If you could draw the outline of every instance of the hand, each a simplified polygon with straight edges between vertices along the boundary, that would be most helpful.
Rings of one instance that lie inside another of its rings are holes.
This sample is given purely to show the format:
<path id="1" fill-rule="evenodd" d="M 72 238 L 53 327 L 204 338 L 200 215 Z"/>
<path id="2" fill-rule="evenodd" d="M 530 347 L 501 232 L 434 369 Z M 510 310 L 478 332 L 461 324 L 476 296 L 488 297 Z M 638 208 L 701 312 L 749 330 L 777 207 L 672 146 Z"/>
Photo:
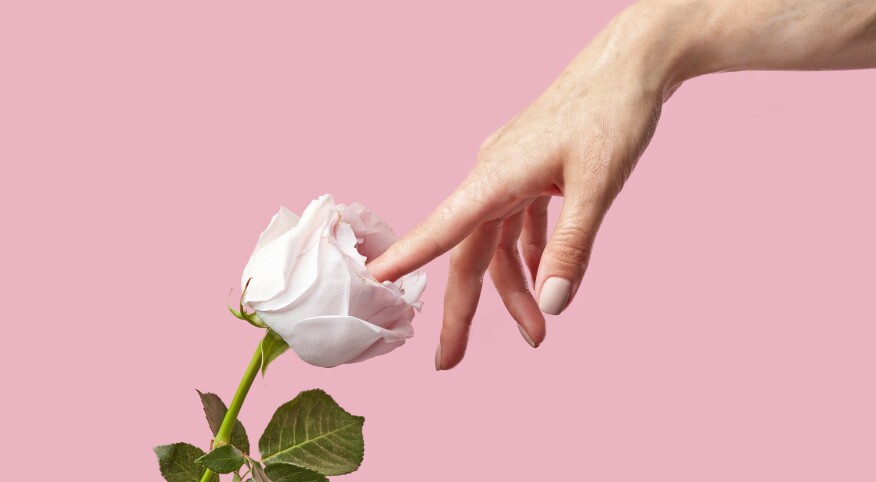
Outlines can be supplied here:
<path id="1" fill-rule="evenodd" d="M 876 65 L 876 4 L 869 0 L 818 1 L 800 0 L 760 0 L 743 9 L 725 0 L 644 0 L 616 17 L 533 104 L 484 141 L 472 173 L 428 218 L 368 266 L 378 280 L 396 279 L 452 249 L 441 336 L 435 360 L 437 370 L 452 368 L 463 359 L 470 326 L 478 304 L 483 277 L 487 269 L 505 305 L 527 342 L 535 348 L 546 338 L 544 313 L 557 315 L 575 298 L 585 272 L 599 225 L 654 133 L 663 103 L 684 80 L 706 73 L 747 68 L 860 68 Z M 547 209 L 552 196 L 563 196 L 563 204 L 555 230 L 547 236 Z M 524 264 L 532 278 L 535 295 L 530 292 Z"/>
<path id="2" fill-rule="evenodd" d="M 545 339 L 545 320 L 542 311 L 556 316 L 573 300 L 584 275 L 598 228 L 609 205 L 620 190 L 654 132 L 664 97 L 663 85 L 649 83 L 651 75 L 621 52 L 616 38 L 607 33 L 590 45 L 537 101 L 487 139 L 480 150 L 475 167 L 466 180 L 423 222 L 368 267 L 378 280 L 395 279 L 452 249 L 445 301 L 443 326 L 435 367 L 447 370 L 461 361 L 481 291 L 483 276 L 488 269 L 497 291 L 527 342 L 535 348 Z M 563 205 L 556 227 L 548 240 L 548 205 L 552 196 L 563 196 Z M 524 263 L 532 278 L 535 297 L 529 289 Z"/>

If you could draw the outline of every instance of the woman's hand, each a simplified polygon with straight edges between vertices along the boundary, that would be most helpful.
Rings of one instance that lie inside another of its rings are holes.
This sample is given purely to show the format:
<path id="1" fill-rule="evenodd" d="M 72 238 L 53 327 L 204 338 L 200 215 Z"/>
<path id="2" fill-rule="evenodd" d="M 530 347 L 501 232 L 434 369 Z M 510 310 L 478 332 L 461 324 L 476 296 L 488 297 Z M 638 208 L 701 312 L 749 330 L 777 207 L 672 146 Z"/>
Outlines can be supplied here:
<path id="1" fill-rule="evenodd" d="M 368 266 L 377 279 L 396 279 L 452 249 L 441 337 L 435 358 L 436 370 L 452 368 L 462 360 L 481 291 L 484 273 L 488 270 L 505 305 L 527 342 L 536 348 L 546 337 L 544 312 L 555 316 L 564 310 L 575 297 L 584 275 L 599 225 L 655 132 L 662 104 L 684 80 L 703 73 L 753 66 L 786 68 L 788 63 L 818 64 L 837 62 L 838 56 L 827 55 L 812 31 L 825 31 L 823 24 L 813 21 L 808 33 L 798 25 L 803 17 L 783 16 L 789 8 L 810 14 L 842 4 L 849 18 L 861 14 L 860 10 L 876 12 L 868 1 L 820 2 L 767 0 L 753 3 L 743 12 L 735 6 L 738 2 L 714 1 L 655 0 L 638 3 L 615 18 L 534 103 L 488 138 L 482 145 L 473 172 L 426 220 Z M 744 45 L 755 37 L 748 31 L 755 15 L 772 28 L 753 46 L 762 49 L 760 58 Z M 553 233 L 547 234 L 547 208 L 552 196 L 563 196 L 561 213 Z M 855 43 L 849 62 L 859 62 L 871 40 Z M 777 57 L 766 46 L 771 41 L 777 49 L 792 44 L 791 57 Z M 809 58 L 794 35 L 813 45 Z M 848 17 L 833 19 L 848 30 Z M 790 23 L 786 32 L 776 28 L 776 22 Z M 528 269 L 535 294 L 531 292 L 524 266 Z"/>
<path id="2" fill-rule="evenodd" d="M 492 135 L 482 144 L 474 170 L 456 191 L 438 207 L 428 219 L 368 266 L 377 279 L 394 279 L 452 249 L 444 308 L 443 328 L 435 363 L 438 369 L 451 368 L 461 361 L 487 269 L 504 303 L 527 342 L 535 348 L 545 339 L 545 320 L 542 311 L 556 316 L 572 301 L 582 281 L 600 222 L 654 133 L 666 89 L 649 65 L 632 61 L 623 39 L 608 31 L 595 40 L 534 103 Z M 547 209 L 552 196 L 563 196 L 563 206 L 555 230 L 547 237 Z M 524 266 L 529 270 L 535 293 L 531 293 Z"/>

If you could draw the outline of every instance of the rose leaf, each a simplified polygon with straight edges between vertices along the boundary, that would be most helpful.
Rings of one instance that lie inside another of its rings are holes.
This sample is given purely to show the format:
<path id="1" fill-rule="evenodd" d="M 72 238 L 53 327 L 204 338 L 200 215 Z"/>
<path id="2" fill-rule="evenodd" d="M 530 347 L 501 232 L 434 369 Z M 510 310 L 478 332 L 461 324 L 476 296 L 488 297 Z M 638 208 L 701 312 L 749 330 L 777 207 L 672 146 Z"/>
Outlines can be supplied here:
<path id="1" fill-rule="evenodd" d="M 355 471 L 361 464 L 364 454 L 364 443 L 362 431 L 365 417 L 351 415 L 342 408 L 325 392 L 317 389 L 302 392 L 293 400 L 284 404 L 277 409 L 259 441 L 259 448 L 264 464 L 288 463 L 309 469 L 325 475 L 341 475 Z"/>
<path id="2" fill-rule="evenodd" d="M 266 466 L 265 471 L 272 482 L 328 482 L 328 479 L 323 475 L 312 470 L 295 465 L 284 463 L 274 463 Z"/>
<path id="3" fill-rule="evenodd" d="M 252 469 L 253 479 L 255 482 L 272 482 L 270 478 L 266 474 L 260 463 L 253 461 Z"/>
<path id="4" fill-rule="evenodd" d="M 195 446 L 185 443 L 177 443 L 169 445 L 158 446 L 153 449 L 158 459 L 161 474 L 165 481 L 170 482 L 199 482 L 206 470 L 195 461 L 204 455 L 204 451 Z M 219 482 L 219 475 L 214 475 L 210 482 Z"/>
<path id="5" fill-rule="evenodd" d="M 212 432 L 215 437 L 218 432 L 227 411 L 227 408 L 218 395 L 211 393 L 203 393 L 198 390 L 196 390 L 200 396 L 208 423 Z M 238 419 L 233 428 L 229 443 L 237 448 L 244 453 L 249 453 L 250 449 L 250 444 L 245 429 Z"/>
<path id="6" fill-rule="evenodd" d="M 214 449 L 210 452 L 195 461 L 217 473 L 225 474 L 233 472 L 239 469 L 244 463 L 244 457 L 242 452 L 232 445 L 224 445 Z"/>

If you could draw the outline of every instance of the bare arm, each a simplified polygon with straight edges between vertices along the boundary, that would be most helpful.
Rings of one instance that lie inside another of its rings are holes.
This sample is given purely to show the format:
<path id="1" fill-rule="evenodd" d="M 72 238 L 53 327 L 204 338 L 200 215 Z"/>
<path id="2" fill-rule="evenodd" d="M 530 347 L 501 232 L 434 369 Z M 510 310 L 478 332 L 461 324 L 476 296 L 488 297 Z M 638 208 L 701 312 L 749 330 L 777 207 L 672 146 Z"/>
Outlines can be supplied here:
<path id="1" fill-rule="evenodd" d="M 876 67 L 876 0 L 784 0 L 728 2 L 711 0 L 704 9 L 707 20 L 704 30 L 700 61 L 708 72 L 734 70 L 827 70 L 856 69 Z"/>

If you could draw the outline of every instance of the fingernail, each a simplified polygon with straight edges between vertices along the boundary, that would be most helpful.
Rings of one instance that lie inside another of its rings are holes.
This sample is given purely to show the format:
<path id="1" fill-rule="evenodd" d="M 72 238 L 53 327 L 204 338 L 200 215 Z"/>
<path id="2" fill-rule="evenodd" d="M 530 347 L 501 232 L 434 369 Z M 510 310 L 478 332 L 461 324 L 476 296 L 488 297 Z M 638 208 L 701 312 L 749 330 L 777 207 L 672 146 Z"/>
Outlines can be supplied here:
<path id="1" fill-rule="evenodd" d="M 436 371 L 440 371 L 441 369 L 441 346 L 439 342 L 437 349 L 435 353 L 435 367 Z"/>
<path id="2" fill-rule="evenodd" d="M 536 345 L 528 334 L 520 324 L 517 325 L 522 336 L 528 344 L 534 348 L 537 348 L 538 345 Z"/>
<path id="3" fill-rule="evenodd" d="M 539 303 L 539 307 L 542 312 L 553 315 L 558 315 L 565 307 L 569 299 L 571 292 L 571 282 L 565 279 L 557 277 L 551 277 L 545 281 L 540 292 Z"/>

